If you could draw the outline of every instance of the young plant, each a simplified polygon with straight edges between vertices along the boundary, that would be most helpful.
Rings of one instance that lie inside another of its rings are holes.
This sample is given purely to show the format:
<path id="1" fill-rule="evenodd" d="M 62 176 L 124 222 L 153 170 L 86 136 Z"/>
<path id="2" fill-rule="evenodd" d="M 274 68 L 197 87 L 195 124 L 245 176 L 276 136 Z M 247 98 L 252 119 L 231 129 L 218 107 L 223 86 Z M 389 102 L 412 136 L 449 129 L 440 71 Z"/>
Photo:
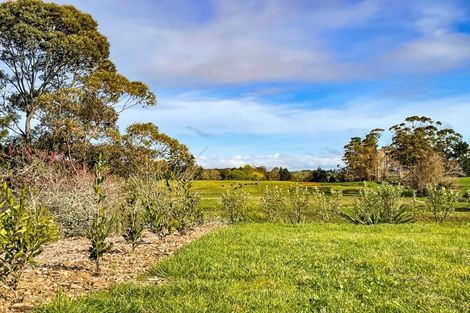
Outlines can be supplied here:
<path id="1" fill-rule="evenodd" d="M 222 195 L 222 199 L 223 209 L 227 216 L 228 220 L 231 224 L 240 222 L 243 216 L 246 209 L 248 196 L 247 192 L 241 189 L 237 189 L 239 190 L 228 191 Z"/>
<path id="2" fill-rule="evenodd" d="M 467 189 L 464 196 L 466 199 L 468 203 L 468 207 L 470 210 L 470 189 Z"/>
<path id="3" fill-rule="evenodd" d="M 203 220 L 203 215 L 198 205 L 200 200 L 200 195 L 191 191 L 191 180 L 182 178 L 171 183 L 167 180 L 167 184 L 171 197 L 170 205 L 172 218 L 172 225 L 180 234 L 184 234 L 188 230 L 192 228 L 196 225 L 201 224 Z"/>
<path id="4" fill-rule="evenodd" d="M 293 187 L 288 190 L 288 200 L 291 206 L 292 211 L 292 215 L 291 222 L 297 224 L 302 222 L 304 218 L 304 212 L 308 209 L 310 202 L 310 196 L 309 192 L 307 188 L 302 188 L 297 182 L 294 187 Z"/>
<path id="5" fill-rule="evenodd" d="M 261 199 L 261 205 L 264 212 L 268 221 L 271 222 L 275 221 L 281 214 L 285 209 L 286 203 L 283 191 L 280 187 L 276 186 L 271 188 L 270 187 L 266 187 L 263 197 Z"/>
<path id="6" fill-rule="evenodd" d="M 95 262 L 95 270 L 98 275 L 100 272 L 100 260 L 104 254 L 110 251 L 112 247 L 112 243 L 107 243 L 106 240 L 111 233 L 114 225 L 115 219 L 115 215 L 108 215 L 107 211 L 104 205 L 106 195 L 103 187 L 104 187 L 105 178 L 102 173 L 104 166 L 104 162 L 100 154 L 98 160 L 95 166 L 95 178 L 93 187 L 97 198 L 97 208 L 92 218 L 91 225 L 87 232 L 87 237 L 90 241 L 91 244 L 89 250 L 90 253 L 89 258 Z"/>
<path id="7" fill-rule="evenodd" d="M 342 195 L 342 191 L 338 191 L 333 189 L 331 190 L 331 194 L 332 195 L 328 196 L 317 188 L 314 188 L 313 195 L 315 206 L 315 210 L 317 214 L 322 222 L 329 222 L 339 211 L 341 205 Z"/>
<path id="8" fill-rule="evenodd" d="M 124 232 L 123 237 L 128 244 L 131 244 L 132 250 L 133 251 L 135 250 L 136 246 L 140 243 L 142 235 L 144 228 L 144 222 L 142 216 L 142 214 L 138 208 L 137 203 L 137 199 L 136 195 L 133 195 L 127 199 L 127 206 L 129 210 L 126 217 L 127 221 Z"/>
<path id="9" fill-rule="evenodd" d="M 171 230 L 170 219 L 170 214 L 165 205 L 164 206 L 165 199 L 161 198 L 160 200 L 146 200 L 142 202 L 145 214 L 145 222 L 149 230 L 156 235 L 161 238 L 165 237 Z"/>
<path id="10" fill-rule="evenodd" d="M 414 216 L 411 214 L 411 210 L 414 206 L 414 203 L 411 207 L 404 204 L 402 195 L 403 189 L 401 186 L 395 186 L 388 184 L 378 185 L 376 190 L 370 188 L 365 185 L 363 189 L 360 190 L 359 198 L 354 202 L 352 216 L 344 212 L 340 212 L 341 215 L 348 220 L 354 223 L 371 225 L 372 224 L 386 223 L 397 224 L 407 223 L 414 220 Z"/>
<path id="11" fill-rule="evenodd" d="M 452 214 L 455 209 L 454 205 L 458 198 L 458 192 L 455 192 L 447 188 L 429 184 L 426 189 L 427 190 L 426 205 L 427 209 L 432 213 L 435 220 L 437 222 L 440 224 L 448 217 Z"/>
<path id="12" fill-rule="evenodd" d="M 26 189 L 23 189 L 18 199 L 14 196 L 12 191 L 5 182 L 1 188 L 0 219 L 0 283 L 16 291 L 18 283 L 23 271 L 25 265 L 42 252 L 42 245 L 57 238 L 58 232 L 53 220 L 46 209 L 30 207 L 26 200 Z"/>

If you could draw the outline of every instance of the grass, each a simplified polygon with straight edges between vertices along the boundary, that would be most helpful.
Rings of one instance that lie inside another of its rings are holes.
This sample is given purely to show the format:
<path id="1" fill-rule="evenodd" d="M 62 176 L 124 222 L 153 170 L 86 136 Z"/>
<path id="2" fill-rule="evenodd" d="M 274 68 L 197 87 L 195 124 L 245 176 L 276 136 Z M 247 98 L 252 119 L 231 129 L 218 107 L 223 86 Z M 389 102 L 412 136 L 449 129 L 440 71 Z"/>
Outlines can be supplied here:
<path id="1" fill-rule="evenodd" d="M 221 200 L 222 194 L 228 190 L 232 190 L 241 188 L 247 192 L 250 196 L 250 206 L 255 207 L 259 201 L 267 187 L 277 186 L 284 188 L 287 192 L 287 188 L 295 186 L 295 182 L 277 181 L 262 181 L 258 182 L 254 181 L 205 181 L 202 180 L 193 182 L 192 190 L 201 194 L 201 205 L 207 217 L 220 217 L 224 214 L 221 210 L 222 205 Z M 323 191 L 328 192 L 332 189 L 342 190 L 344 195 L 343 204 L 350 206 L 359 193 L 360 188 L 365 184 L 362 182 L 351 182 L 329 183 L 301 182 L 300 185 L 308 188 L 312 188 L 316 187 Z M 369 182 L 369 186 L 375 186 L 375 182 Z"/>
<path id="2" fill-rule="evenodd" d="M 462 191 L 465 191 L 470 189 L 470 177 L 462 177 L 464 178 L 459 178 L 459 184 L 461 187 Z"/>
<path id="3" fill-rule="evenodd" d="M 164 278 L 166 282 L 160 285 L 145 285 L 127 284 L 118 286 L 109 291 L 95 293 L 79 299 L 71 300 L 62 297 L 37 311 L 42 313 L 67 312 L 280 312 L 468 312 L 470 308 L 470 227 L 466 225 L 446 225 L 424 224 L 363 226 L 344 224 L 305 224 L 297 226 L 281 224 L 242 224 L 229 227 L 206 236 L 192 243 L 157 265 L 150 272 L 150 276 Z"/>
<path id="4" fill-rule="evenodd" d="M 259 201 L 266 187 L 277 186 L 287 189 L 295 185 L 295 182 L 275 181 L 262 181 L 258 182 L 252 181 L 193 181 L 192 190 L 201 194 L 201 201 L 200 205 L 206 217 L 210 219 L 222 219 L 226 216 L 222 210 L 222 203 L 221 198 L 223 193 L 229 190 L 237 189 L 241 188 L 249 194 L 249 209 L 250 220 L 260 220 L 259 207 Z M 308 188 L 312 188 L 316 187 L 328 193 L 330 189 L 342 190 L 343 194 L 342 206 L 347 211 L 352 205 L 359 194 L 359 190 L 364 186 L 364 182 L 348 182 L 326 183 L 302 182 L 301 185 Z M 456 205 L 456 212 L 452 215 L 451 220 L 457 222 L 470 222 L 470 203 L 465 199 L 461 199 Z M 456 185 L 456 189 L 459 189 L 462 195 L 465 190 L 470 189 L 470 177 L 468 178 L 459 178 Z M 419 219 L 423 221 L 431 221 L 431 216 L 425 213 L 420 215 Z M 308 211 L 306 214 L 307 221 L 316 221 L 312 211 Z M 378 185 L 373 182 L 368 182 L 368 186 L 374 187 Z M 406 201 L 410 202 L 412 197 L 407 197 Z M 420 206 L 424 209 L 424 203 Z M 338 218 L 336 222 L 342 221 Z"/>

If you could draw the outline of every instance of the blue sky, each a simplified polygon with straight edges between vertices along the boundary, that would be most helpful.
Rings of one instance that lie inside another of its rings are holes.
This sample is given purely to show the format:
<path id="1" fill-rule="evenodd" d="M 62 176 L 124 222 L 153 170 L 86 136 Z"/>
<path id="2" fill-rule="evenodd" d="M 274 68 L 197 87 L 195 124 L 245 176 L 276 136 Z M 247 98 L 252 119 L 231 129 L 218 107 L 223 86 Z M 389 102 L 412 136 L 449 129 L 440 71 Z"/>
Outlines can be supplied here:
<path id="1" fill-rule="evenodd" d="M 133 122 L 151 121 L 159 125 L 160 129 L 188 145 L 200 164 L 206 167 L 231 167 L 246 164 L 287 167 L 293 169 L 324 167 L 331 168 L 341 162 L 342 148 L 352 136 L 363 136 L 372 128 L 387 128 L 410 115 L 427 115 L 462 133 L 470 141 L 470 1 L 396 0 L 346 1 L 284 0 L 138 0 L 60 0 L 59 3 L 70 3 L 94 16 L 111 43 L 112 58 L 122 72 L 132 79 L 146 82 L 158 96 L 158 107 L 148 110 L 136 109 L 123 113 L 120 122 L 121 129 Z M 383 140 L 385 144 L 390 135 L 386 134 Z"/>

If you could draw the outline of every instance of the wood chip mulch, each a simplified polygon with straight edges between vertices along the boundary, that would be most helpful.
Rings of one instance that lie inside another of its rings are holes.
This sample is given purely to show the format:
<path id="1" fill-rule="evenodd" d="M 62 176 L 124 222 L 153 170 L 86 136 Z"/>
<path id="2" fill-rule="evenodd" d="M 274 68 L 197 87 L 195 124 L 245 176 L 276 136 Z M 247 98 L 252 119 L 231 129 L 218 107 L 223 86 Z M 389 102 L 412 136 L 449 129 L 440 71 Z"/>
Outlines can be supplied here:
<path id="1" fill-rule="evenodd" d="M 94 272 L 95 264 L 88 259 L 88 252 L 89 244 L 86 238 L 79 237 L 64 239 L 46 246 L 43 253 L 36 258 L 34 265 L 29 265 L 22 275 L 18 290 L 18 294 L 16 298 L 9 290 L 0 288 L 0 313 L 29 311 L 39 304 L 43 304 L 52 299 L 59 291 L 70 296 L 78 296 L 92 290 L 103 289 L 122 282 L 136 281 L 137 277 L 147 271 L 157 261 L 173 253 L 185 244 L 197 239 L 210 232 L 225 226 L 218 223 L 212 223 L 199 226 L 183 235 L 173 234 L 161 239 L 149 232 L 144 233 L 142 244 L 136 247 L 135 251 L 131 252 L 131 247 L 120 237 L 109 238 L 113 244 L 113 249 L 104 256 L 101 265 L 101 274 L 97 277 Z"/>

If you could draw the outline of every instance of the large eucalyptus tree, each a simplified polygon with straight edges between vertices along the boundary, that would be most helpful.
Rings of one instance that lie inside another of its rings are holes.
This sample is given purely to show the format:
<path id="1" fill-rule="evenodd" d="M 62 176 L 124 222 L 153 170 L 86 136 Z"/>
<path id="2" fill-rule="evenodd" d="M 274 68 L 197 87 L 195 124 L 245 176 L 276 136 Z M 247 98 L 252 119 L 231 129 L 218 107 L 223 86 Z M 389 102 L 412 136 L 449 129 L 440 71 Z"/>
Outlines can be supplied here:
<path id="1" fill-rule="evenodd" d="M 39 0 L 17 0 L 0 3 L 0 86 L 3 86 L 0 108 L 4 118 L 12 123 L 8 124 L 10 131 L 22 137 L 27 144 L 31 144 L 35 135 L 33 126 L 37 125 L 37 137 L 47 141 L 49 145 L 70 140 L 85 141 L 104 128 L 115 125 L 119 111 L 138 104 L 147 105 L 154 105 L 156 101 L 154 96 L 143 83 L 130 81 L 125 77 L 117 73 L 115 67 L 109 59 L 109 41 L 98 30 L 98 23 L 90 16 L 69 5 L 60 5 Z"/>

